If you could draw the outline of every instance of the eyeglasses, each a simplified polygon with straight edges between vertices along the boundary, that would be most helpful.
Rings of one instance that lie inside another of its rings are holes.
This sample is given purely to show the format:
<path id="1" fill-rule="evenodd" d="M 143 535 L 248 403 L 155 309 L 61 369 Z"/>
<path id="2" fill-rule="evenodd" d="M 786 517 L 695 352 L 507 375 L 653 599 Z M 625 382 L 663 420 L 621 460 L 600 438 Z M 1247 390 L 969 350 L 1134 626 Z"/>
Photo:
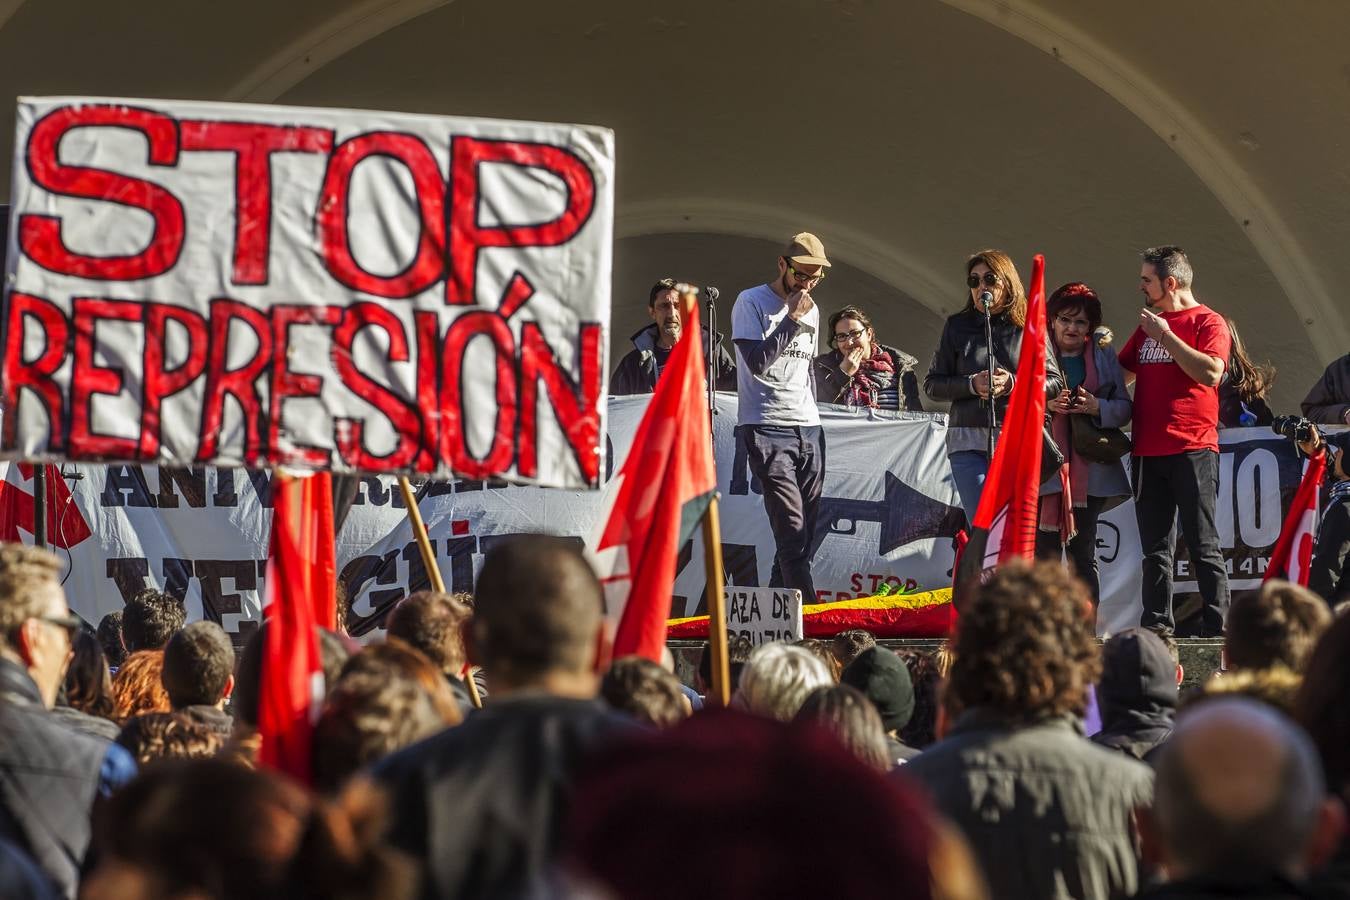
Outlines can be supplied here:
<path id="1" fill-rule="evenodd" d="M 1085 329 L 1091 324 L 1085 319 L 1075 318 L 1063 315 L 1059 315 L 1055 317 L 1057 322 L 1063 328 L 1076 327 Z"/>
<path id="2" fill-rule="evenodd" d="M 826 270 L 822 269 L 814 274 L 809 274 L 801 272 L 795 269 L 791 262 L 787 262 L 787 272 L 791 274 L 796 281 L 804 283 L 818 282 L 824 279 Z"/>
<path id="3" fill-rule="evenodd" d="M 72 642 L 78 634 L 83 625 L 82 619 L 74 615 L 68 615 L 66 616 L 46 616 L 36 617 L 42 622 L 60 627 L 66 631 L 68 639 Z"/>
<path id="4" fill-rule="evenodd" d="M 974 274 L 969 275 L 967 281 L 968 287 L 973 289 L 981 285 L 981 280 L 986 287 L 992 287 L 998 284 L 1000 280 L 998 276 L 992 272 L 987 272 L 981 277 Z"/>
<path id="5" fill-rule="evenodd" d="M 834 342 L 839 343 L 843 343 L 857 340 L 863 336 L 867 331 L 860 329 L 841 333 L 836 333 L 833 337 Z"/>

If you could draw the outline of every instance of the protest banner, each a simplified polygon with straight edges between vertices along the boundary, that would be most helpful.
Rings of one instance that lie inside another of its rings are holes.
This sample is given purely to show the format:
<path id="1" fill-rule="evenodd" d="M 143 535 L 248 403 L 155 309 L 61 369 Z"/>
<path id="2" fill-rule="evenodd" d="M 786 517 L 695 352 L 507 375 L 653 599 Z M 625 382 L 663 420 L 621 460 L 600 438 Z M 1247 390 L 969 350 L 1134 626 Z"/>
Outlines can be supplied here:
<path id="1" fill-rule="evenodd" d="M 781 588 L 749 588 L 732 586 L 724 589 L 728 637 L 747 637 L 753 646 L 776 641 L 792 642 L 803 638 L 802 598 L 800 590 Z"/>
<path id="2" fill-rule="evenodd" d="M 93 623 L 145 586 L 158 586 L 186 598 L 190 618 L 213 617 L 240 640 L 258 621 L 272 498 L 272 473 L 231 469 L 67 464 L 49 482 L 51 546 L 67 568 L 64 586 L 75 611 Z M 856 412 L 823 405 L 822 422 L 830 450 L 813 571 L 819 603 L 854 602 L 888 588 L 905 603 L 951 585 L 952 537 L 963 522 L 946 462 L 945 417 L 934 414 Z M 459 480 L 420 485 L 418 497 L 438 565 L 449 590 L 471 590 L 484 553 L 505 536 L 536 531 L 579 537 L 592 534 L 603 509 L 600 492 L 551 490 Z M 1293 445 L 1264 427 L 1221 430 L 1217 523 L 1234 593 L 1258 589 L 1302 473 Z M 338 578 L 349 590 L 349 628 L 371 634 L 381 614 L 408 591 L 428 586 L 426 570 L 407 519 L 407 507 L 392 477 L 362 476 L 354 505 L 337 539 Z M 721 544 L 731 587 L 766 587 L 775 544 L 758 492 L 735 438 L 735 395 L 718 394 L 714 433 L 721 515 Z M 1129 500 L 1102 515 L 1097 530 L 1102 596 L 1098 632 L 1115 632 L 1138 623 L 1141 550 Z M 34 506 L 31 465 L 0 465 L 0 539 L 31 542 Z M 681 617 L 704 613 L 705 566 L 701 541 L 688 543 L 679 557 L 671 615 Z M 622 463 L 648 398 L 610 398 L 606 457 Z M 1178 552 L 1174 586 L 1179 622 L 1184 623 L 1199 605 L 1196 584 L 1183 546 Z"/>
<path id="3" fill-rule="evenodd" d="M 146 462 L 168 466 L 275 466 L 504 480 L 550 487 L 593 488 L 600 483 L 613 214 L 613 135 L 603 128 L 336 110 L 141 100 L 28 98 L 19 100 L 4 322 L 0 455 L 30 460 Z"/>

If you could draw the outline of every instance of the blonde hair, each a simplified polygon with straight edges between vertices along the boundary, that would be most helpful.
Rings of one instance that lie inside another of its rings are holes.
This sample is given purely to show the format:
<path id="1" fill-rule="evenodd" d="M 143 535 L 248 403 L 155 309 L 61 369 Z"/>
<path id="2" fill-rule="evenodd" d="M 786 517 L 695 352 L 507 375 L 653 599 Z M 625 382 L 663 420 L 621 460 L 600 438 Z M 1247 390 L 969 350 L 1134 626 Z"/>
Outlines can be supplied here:
<path id="1" fill-rule="evenodd" d="M 26 620 L 40 617 L 47 613 L 38 589 L 47 585 L 59 586 L 60 563 L 55 555 L 44 549 L 17 544 L 0 544 L 0 643 L 8 643 L 9 638 Z"/>

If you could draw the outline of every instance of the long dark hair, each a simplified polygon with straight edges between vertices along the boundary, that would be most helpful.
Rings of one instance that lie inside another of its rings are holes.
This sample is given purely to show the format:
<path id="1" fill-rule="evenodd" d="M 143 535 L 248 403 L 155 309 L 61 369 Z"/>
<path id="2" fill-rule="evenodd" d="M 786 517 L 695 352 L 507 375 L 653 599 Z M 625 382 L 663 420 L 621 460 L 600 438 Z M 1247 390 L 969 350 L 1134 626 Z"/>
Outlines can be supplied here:
<path id="1" fill-rule="evenodd" d="M 1276 368 L 1268 361 L 1258 365 L 1249 357 L 1233 318 L 1224 316 L 1231 338 L 1231 348 L 1229 362 L 1229 383 L 1236 391 L 1243 402 L 1250 403 L 1265 396 L 1271 388 L 1276 376 Z"/>
<path id="2" fill-rule="evenodd" d="M 967 260 L 965 268 L 968 277 L 975 265 L 982 262 L 998 277 L 1004 286 L 1004 295 L 1001 303 L 991 311 L 996 315 L 1006 313 L 1011 321 L 1020 327 L 1025 325 L 1028 301 L 1022 282 L 1010 257 L 1004 251 L 993 249 L 985 249 L 972 254 Z M 967 290 L 965 307 L 973 309 L 974 303 Z"/>

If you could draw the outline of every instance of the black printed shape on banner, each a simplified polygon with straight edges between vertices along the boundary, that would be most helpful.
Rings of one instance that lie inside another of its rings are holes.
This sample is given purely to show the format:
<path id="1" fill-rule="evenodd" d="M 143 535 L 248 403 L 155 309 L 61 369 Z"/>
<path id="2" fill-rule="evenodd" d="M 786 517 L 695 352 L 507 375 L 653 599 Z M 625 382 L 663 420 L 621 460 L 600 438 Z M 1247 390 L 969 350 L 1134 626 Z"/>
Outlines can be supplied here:
<path id="1" fill-rule="evenodd" d="M 223 624 L 223 616 L 227 614 L 243 616 L 242 592 L 257 592 L 259 588 L 257 561 L 252 559 L 238 560 L 195 560 L 195 573 L 200 584 L 204 617 L 218 624 Z M 233 591 L 226 593 L 223 582 L 227 577 L 233 580 Z M 240 620 L 240 632 L 244 631 L 245 622 Z"/>
<path id="2" fill-rule="evenodd" d="M 149 560 L 142 557 L 110 557 L 105 560 L 105 575 L 115 583 L 124 605 L 138 593 L 146 588 L 149 574 Z"/>
<path id="3" fill-rule="evenodd" d="M 156 500 L 151 492 L 141 467 L 137 465 L 110 465 L 106 466 L 106 477 L 105 486 L 100 496 L 100 507 L 128 507 L 139 508 L 156 506 Z"/>
<path id="4" fill-rule="evenodd" d="M 194 574 L 194 561 L 190 559 L 166 557 L 162 561 L 162 572 L 165 592 L 181 600 L 185 598 L 189 584 Z"/>
<path id="5" fill-rule="evenodd" d="M 407 594 L 399 585 L 399 576 L 397 560 L 401 552 L 397 549 L 389 551 L 381 557 L 371 554 L 356 557 L 343 567 L 338 580 L 346 588 L 345 595 L 348 599 L 348 611 L 347 628 L 350 635 L 359 637 L 383 625 L 384 619 L 390 609 Z M 351 601 L 359 595 L 371 581 L 380 586 L 391 586 L 386 589 L 371 589 L 367 597 L 373 612 L 368 616 L 357 616 L 351 606 Z"/>
<path id="6" fill-rule="evenodd" d="M 954 536 L 964 524 L 964 514 L 960 508 L 943 503 L 909 486 L 889 471 L 884 473 L 884 498 L 877 501 L 827 497 L 821 498 L 811 551 L 813 558 L 828 534 L 854 535 L 859 522 L 874 522 L 880 524 L 877 552 L 882 556 L 917 540 Z"/>
<path id="7" fill-rule="evenodd" d="M 449 588 L 451 592 L 473 592 L 473 556 L 477 549 L 478 542 L 475 536 L 451 538 L 446 539 L 446 552 L 450 565 L 450 584 Z"/>
<path id="8" fill-rule="evenodd" d="M 159 493 L 154 497 L 160 508 L 165 509 L 179 508 L 179 493 L 191 508 L 204 508 L 206 503 L 206 469 L 201 467 L 184 468 L 160 466 L 158 470 Z"/>

